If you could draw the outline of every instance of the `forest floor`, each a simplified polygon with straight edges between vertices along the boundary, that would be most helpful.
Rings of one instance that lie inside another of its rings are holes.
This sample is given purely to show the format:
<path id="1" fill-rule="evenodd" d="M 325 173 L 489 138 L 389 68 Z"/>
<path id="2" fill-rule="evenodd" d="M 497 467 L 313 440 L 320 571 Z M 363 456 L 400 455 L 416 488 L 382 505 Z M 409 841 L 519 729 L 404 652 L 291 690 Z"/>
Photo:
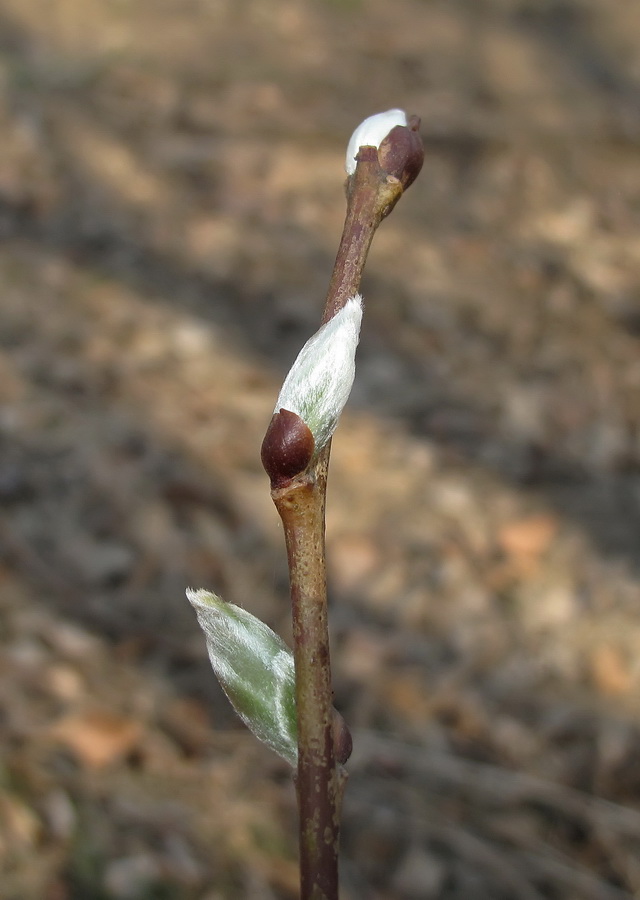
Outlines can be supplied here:
<path id="1" fill-rule="evenodd" d="M 427 154 L 423 173 L 376 236 L 363 287 L 366 309 L 353 394 L 334 441 L 327 526 L 336 704 L 353 728 L 355 744 L 344 808 L 343 900 L 621 900 L 640 897 L 640 61 L 636 5 L 626 0 L 382 0 L 308 3 L 297 0 L 0 0 L 0 892 L 3 900 L 289 900 L 297 896 L 295 801 L 287 768 L 236 721 L 212 674 L 185 587 L 208 587 L 290 635 L 285 548 L 258 451 L 282 379 L 301 344 L 316 330 L 342 224 L 344 147 L 357 122 L 395 105 L 420 115 Z"/>

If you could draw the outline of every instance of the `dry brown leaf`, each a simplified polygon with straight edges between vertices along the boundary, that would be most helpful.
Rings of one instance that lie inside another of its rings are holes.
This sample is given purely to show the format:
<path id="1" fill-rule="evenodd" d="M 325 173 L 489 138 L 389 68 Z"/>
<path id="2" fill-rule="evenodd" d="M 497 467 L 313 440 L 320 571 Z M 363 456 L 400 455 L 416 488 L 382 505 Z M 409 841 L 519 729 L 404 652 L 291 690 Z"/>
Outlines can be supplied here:
<path id="1" fill-rule="evenodd" d="M 170 702 L 165 708 L 162 715 L 161 723 L 164 729 L 179 746 L 187 756 L 200 755 L 204 752 L 211 739 L 211 728 L 209 712 L 204 706 L 195 699 L 179 697 Z"/>
<path id="2" fill-rule="evenodd" d="M 398 674 L 390 674 L 385 680 L 383 698 L 384 705 L 408 722 L 419 725 L 425 723 L 431 718 L 432 708 L 424 678 L 420 673 L 405 672 Z"/>
<path id="3" fill-rule="evenodd" d="M 558 531 L 559 525 L 557 518 L 550 514 L 540 513 L 522 518 L 508 523 L 501 528 L 497 535 L 498 546 L 516 568 L 523 573 L 529 573 L 536 568 L 544 554 L 548 551 Z"/>
<path id="4" fill-rule="evenodd" d="M 93 709 L 67 715 L 57 721 L 50 730 L 50 737 L 56 742 L 63 745 L 75 755 L 81 764 L 89 768 L 101 768 L 120 760 L 136 748 L 142 738 L 142 725 L 135 720 L 111 711 Z"/>
<path id="5" fill-rule="evenodd" d="M 596 648 L 590 660 L 591 668 L 591 674 L 593 682 L 600 693 L 609 696 L 615 696 L 628 693 L 632 686 L 632 678 L 628 663 L 624 658 L 620 650 L 607 643 Z"/>
<path id="6" fill-rule="evenodd" d="M 0 796 L 0 860 L 5 852 L 32 848 L 37 841 L 41 826 L 39 820 L 33 811 L 17 797 L 11 794 L 2 792 Z"/>

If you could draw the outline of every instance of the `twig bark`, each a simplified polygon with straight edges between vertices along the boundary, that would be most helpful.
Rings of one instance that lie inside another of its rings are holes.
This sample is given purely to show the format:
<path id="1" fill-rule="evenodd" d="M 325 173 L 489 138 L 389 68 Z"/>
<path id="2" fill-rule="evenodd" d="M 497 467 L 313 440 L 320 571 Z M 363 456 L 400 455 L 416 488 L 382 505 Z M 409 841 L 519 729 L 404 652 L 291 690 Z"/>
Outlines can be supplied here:
<path id="1" fill-rule="evenodd" d="M 273 498 L 283 523 L 289 564 L 296 677 L 296 700 L 298 723 L 298 766 L 296 782 L 300 822 L 300 857 L 301 897 L 317 900 L 334 900 L 338 895 L 339 799 L 345 771 L 337 769 L 333 741 L 333 710 L 327 608 L 324 527 L 325 480 L 322 473 L 314 472 L 313 476 L 282 490 L 273 492 Z"/>

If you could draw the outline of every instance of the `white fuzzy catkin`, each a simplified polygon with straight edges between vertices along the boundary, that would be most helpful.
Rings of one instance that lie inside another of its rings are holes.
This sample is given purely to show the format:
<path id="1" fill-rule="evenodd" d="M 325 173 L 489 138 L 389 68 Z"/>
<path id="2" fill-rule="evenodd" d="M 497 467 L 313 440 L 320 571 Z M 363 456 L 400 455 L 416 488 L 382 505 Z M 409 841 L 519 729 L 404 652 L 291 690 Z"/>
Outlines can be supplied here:
<path id="1" fill-rule="evenodd" d="M 373 115 L 364 120 L 354 131 L 349 141 L 346 156 L 345 167 L 348 175 L 352 175 L 355 171 L 357 163 L 355 158 L 361 146 L 371 146 L 378 147 L 393 128 L 399 125 L 404 126 L 408 125 L 406 114 L 402 109 L 391 109 L 385 112 Z"/>
<path id="2" fill-rule="evenodd" d="M 309 339 L 300 352 L 286 378 L 279 395 L 274 412 L 284 409 L 295 413 L 309 426 L 315 441 L 315 449 L 318 453 L 326 444 L 334 432 L 340 415 L 348 399 L 355 376 L 355 353 L 358 342 L 362 317 L 362 297 L 357 294 L 346 302 L 345 306 L 338 312 Z"/>
<path id="3" fill-rule="evenodd" d="M 256 737 L 285 759 L 295 768 L 297 762 L 297 720 L 295 706 L 295 676 L 293 655 L 282 639 L 264 623 L 243 609 L 225 601 L 210 591 L 187 589 L 187 596 L 196 612 L 199 623 L 205 635 L 207 648 L 212 667 L 225 693 L 240 717 Z"/>

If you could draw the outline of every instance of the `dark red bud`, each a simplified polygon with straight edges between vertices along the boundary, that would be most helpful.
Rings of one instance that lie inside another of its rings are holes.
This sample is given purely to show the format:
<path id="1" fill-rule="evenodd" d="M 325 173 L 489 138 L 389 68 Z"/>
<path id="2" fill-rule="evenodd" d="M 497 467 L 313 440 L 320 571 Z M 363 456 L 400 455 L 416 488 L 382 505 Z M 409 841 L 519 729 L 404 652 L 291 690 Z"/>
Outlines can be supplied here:
<path id="1" fill-rule="evenodd" d="M 311 461 L 315 448 L 315 442 L 311 431 L 304 421 L 296 413 L 282 409 L 273 415 L 262 444 L 261 457 L 263 465 L 270 478 L 272 487 L 279 487 L 292 478 L 305 470 Z"/>
<path id="2" fill-rule="evenodd" d="M 420 119 L 416 116 L 410 116 L 408 126 L 395 126 L 383 140 L 380 145 L 378 152 L 378 158 L 381 168 L 391 175 L 399 179 L 405 189 L 413 182 L 418 175 L 422 167 L 424 159 L 424 146 L 418 130 L 420 125 Z"/>
<path id="3" fill-rule="evenodd" d="M 338 711 L 334 709 L 332 724 L 335 761 L 342 765 L 346 764 L 351 755 L 353 747 L 352 737 L 349 729 L 343 717 Z"/>

